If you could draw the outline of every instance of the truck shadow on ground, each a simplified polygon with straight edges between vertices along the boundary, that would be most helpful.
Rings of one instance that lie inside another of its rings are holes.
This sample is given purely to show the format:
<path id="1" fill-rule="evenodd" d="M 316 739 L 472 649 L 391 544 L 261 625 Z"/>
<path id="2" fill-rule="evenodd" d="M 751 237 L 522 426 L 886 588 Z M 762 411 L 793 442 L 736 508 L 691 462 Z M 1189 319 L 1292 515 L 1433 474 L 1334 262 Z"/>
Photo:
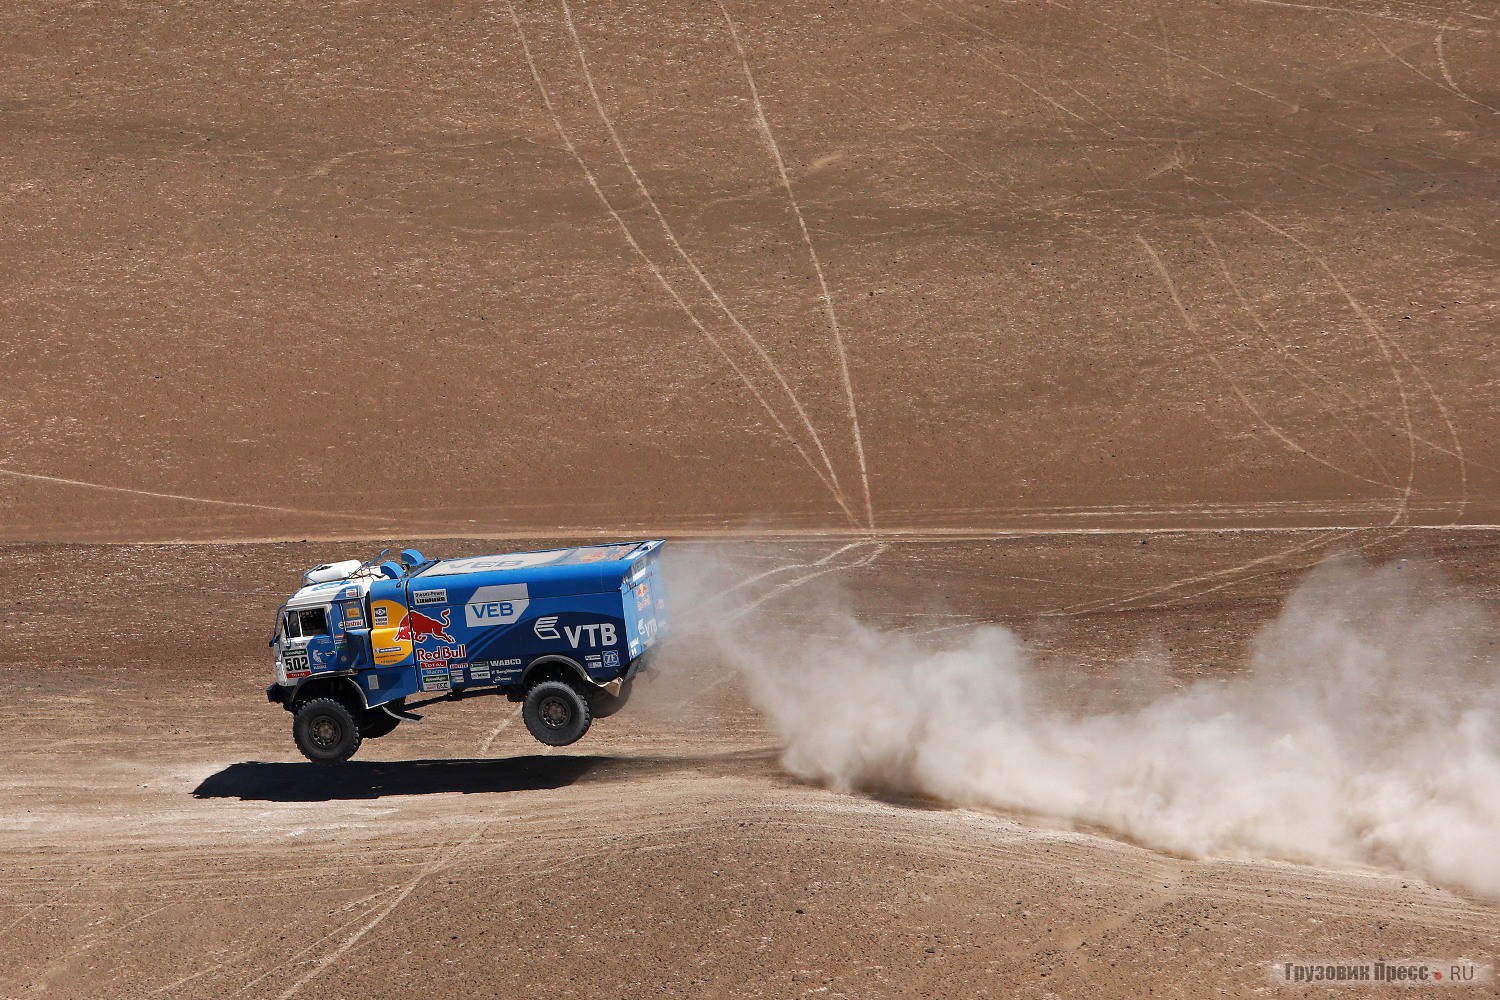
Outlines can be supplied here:
<path id="1" fill-rule="evenodd" d="M 204 779 L 191 793 L 197 799 L 234 798 L 248 801 L 305 802 L 366 799 L 444 793 L 498 793 L 554 789 L 582 782 L 632 780 L 682 772 L 697 772 L 712 776 L 764 774 L 775 770 L 775 751 L 757 750 L 704 756 L 682 757 L 547 756 L 533 755 L 501 759 L 461 759 L 390 761 L 352 761 L 333 767 L 301 762 L 245 762 L 232 764 Z"/>

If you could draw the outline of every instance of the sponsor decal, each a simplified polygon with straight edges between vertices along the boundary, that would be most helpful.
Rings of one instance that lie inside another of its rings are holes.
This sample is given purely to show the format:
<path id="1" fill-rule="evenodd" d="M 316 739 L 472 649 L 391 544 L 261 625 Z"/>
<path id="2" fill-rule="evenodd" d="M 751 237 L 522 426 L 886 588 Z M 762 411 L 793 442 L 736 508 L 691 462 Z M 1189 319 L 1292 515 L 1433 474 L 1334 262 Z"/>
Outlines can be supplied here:
<path id="1" fill-rule="evenodd" d="M 439 617 L 435 618 L 414 610 L 408 612 L 399 625 L 395 638 L 398 641 L 412 641 L 420 643 L 432 639 L 451 643 L 457 641 L 447 631 L 450 621 L 451 611 L 444 608 Z"/>
<path id="2" fill-rule="evenodd" d="M 615 625 L 607 622 L 582 624 L 575 626 L 563 626 L 559 633 L 558 623 L 559 616 L 542 616 L 534 621 L 533 631 L 539 639 L 556 641 L 565 638 L 572 649 L 614 645 L 617 641 L 617 631 Z"/>
<path id="3" fill-rule="evenodd" d="M 430 590 L 412 590 L 412 604 L 418 606 L 447 603 L 447 589 L 434 589 Z"/>
<path id="4" fill-rule="evenodd" d="M 340 595 L 343 598 L 354 598 L 359 596 L 359 592 L 357 588 L 351 586 L 346 588 Z"/>
<path id="5" fill-rule="evenodd" d="M 601 656 L 597 654 L 585 656 L 585 663 L 586 667 L 602 667 Z"/>
<path id="6" fill-rule="evenodd" d="M 572 550 L 470 557 L 444 561 L 439 564 L 438 572 L 442 574 L 453 573 L 467 573 L 510 570 L 547 565 L 562 559 Z"/>
<path id="7" fill-rule="evenodd" d="M 617 638 L 615 626 L 610 623 L 591 623 L 572 627 L 564 627 L 564 631 L 572 648 L 579 648 L 582 643 L 592 647 L 603 645 L 615 645 Z"/>
<path id="8" fill-rule="evenodd" d="M 296 671 L 286 671 L 286 677 L 290 680 L 300 679 L 311 676 L 312 670 L 298 670 Z"/>
<path id="9" fill-rule="evenodd" d="M 386 599 L 374 599 L 371 603 L 371 615 L 374 625 L 371 634 L 372 644 L 375 648 L 375 662 L 377 666 L 392 666 L 408 660 L 411 655 L 413 647 L 411 632 L 408 621 L 408 610 L 402 603 Z"/>
<path id="10" fill-rule="evenodd" d="M 466 653 L 466 645 L 451 646 L 442 646 L 434 650 L 429 650 L 420 648 L 416 649 L 416 656 L 419 663 L 446 663 L 451 660 L 462 660 Z"/>
<path id="11" fill-rule="evenodd" d="M 632 638 L 629 643 L 630 656 L 633 658 L 639 655 L 640 651 L 640 643 L 638 639 Z"/>
<path id="12" fill-rule="evenodd" d="M 509 659 L 490 661 L 492 667 L 500 668 L 517 667 L 522 664 L 521 658 L 511 658 Z"/>
<path id="13" fill-rule="evenodd" d="M 367 677 L 367 686 L 369 690 L 378 690 L 380 687 L 380 680 L 377 674 L 369 674 Z"/>
<path id="14" fill-rule="evenodd" d="M 425 667 L 421 669 L 420 680 L 421 689 L 425 691 L 446 690 L 451 689 L 451 678 L 449 670 L 445 665 L 435 667 Z"/>
<path id="15" fill-rule="evenodd" d="M 476 665 L 469 669 L 470 678 L 475 681 L 486 681 L 491 679 L 491 672 L 488 666 L 481 667 Z"/>
<path id="16" fill-rule="evenodd" d="M 518 620 L 529 605 L 529 594 L 526 584 L 510 584 L 478 587 L 465 605 L 465 620 L 467 625 L 472 628 L 511 624 Z"/>
<path id="17" fill-rule="evenodd" d="M 289 651 L 283 654 L 282 661 L 285 669 L 290 677 L 292 671 L 308 671 L 309 667 L 308 657 L 305 651 Z"/>
<path id="18" fill-rule="evenodd" d="M 567 639 L 567 645 L 574 649 L 584 646 L 613 646 L 618 638 L 614 626 L 608 622 L 591 622 L 585 625 L 564 625 L 560 634 L 558 630 L 558 615 L 543 615 L 530 626 L 539 639 L 555 640 L 560 639 Z"/>
<path id="19" fill-rule="evenodd" d="M 650 608 L 652 603 L 648 585 L 642 582 L 636 589 L 636 602 L 638 611 L 644 611 Z"/>
<path id="20" fill-rule="evenodd" d="M 608 650 L 603 653 L 602 660 L 603 666 L 607 668 L 613 668 L 620 666 L 620 657 L 618 651 L 612 650 Z"/>

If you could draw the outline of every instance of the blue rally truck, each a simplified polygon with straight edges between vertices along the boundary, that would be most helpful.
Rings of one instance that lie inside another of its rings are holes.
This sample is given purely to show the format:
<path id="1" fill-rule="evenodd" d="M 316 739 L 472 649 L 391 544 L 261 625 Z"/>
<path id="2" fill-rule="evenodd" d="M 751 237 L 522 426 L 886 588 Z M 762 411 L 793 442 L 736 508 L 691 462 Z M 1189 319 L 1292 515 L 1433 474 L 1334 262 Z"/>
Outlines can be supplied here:
<path id="1" fill-rule="evenodd" d="M 414 707 L 481 694 L 503 694 L 521 703 L 524 722 L 535 739 L 552 746 L 571 745 L 585 734 L 594 720 L 617 712 L 629 697 L 632 682 L 665 630 L 666 620 L 659 571 L 660 539 L 532 552 L 435 560 L 409 548 L 394 559 L 352 560 L 315 567 L 304 574 L 302 587 L 279 609 L 274 637 L 275 679 L 266 697 L 293 714 L 293 736 L 300 751 L 313 762 L 332 764 L 348 760 L 365 740 L 386 736 L 403 721 L 418 721 Z"/>

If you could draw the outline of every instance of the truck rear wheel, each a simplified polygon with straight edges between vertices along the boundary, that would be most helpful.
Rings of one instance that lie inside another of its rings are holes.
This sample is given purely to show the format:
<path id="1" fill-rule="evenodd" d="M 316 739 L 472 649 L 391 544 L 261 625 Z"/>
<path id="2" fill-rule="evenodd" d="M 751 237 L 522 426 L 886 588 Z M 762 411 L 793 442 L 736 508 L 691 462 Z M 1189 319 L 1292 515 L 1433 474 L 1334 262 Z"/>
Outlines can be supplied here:
<path id="1" fill-rule="evenodd" d="M 359 726 L 362 739 L 377 739 L 388 735 L 396 729 L 401 721 L 379 708 L 366 710 Z"/>
<path id="2" fill-rule="evenodd" d="M 617 695 L 611 695 L 601 689 L 591 693 L 588 699 L 592 716 L 596 719 L 606 718 L 618 712 L 624 708 L 629 699 L 633 685 L 633 679 L 624 682 Z"/>
<path id="3" fill-rule="evenodd" d="M 522 708 L 522 715 L 528 730 L 538 741 L 551 746 L 566 746 L 578 741 L 588 730 L 592 720 L 588 702 L 571 684 L 558 680 L 544 680 L 534 685 L 527 691 Z"/>
<path id="4" fill-rule="evenodd" d="M 360 735 L 364 739 L 379 739 L 383 736 L 389 736 L 396 732 L 396 727 L 401 726 L 401 721 L 383 708 L 368 708 L 360 719 Z M 399 712 L 405 705 L 406 699 L 397 699 L 389 703 L 390 707 Z"/>
<path id="5" fill-rule="evenodd" d="M 306 702 L 298 708 L 294 717 L 293 732 L 298 749 L 312 762 L 329 765 L 341 763 L 353 756 L 361 744 L 362 738 L 359 725 L 353 713 L 342 702 L 329 698 L 317 698 Z"/>

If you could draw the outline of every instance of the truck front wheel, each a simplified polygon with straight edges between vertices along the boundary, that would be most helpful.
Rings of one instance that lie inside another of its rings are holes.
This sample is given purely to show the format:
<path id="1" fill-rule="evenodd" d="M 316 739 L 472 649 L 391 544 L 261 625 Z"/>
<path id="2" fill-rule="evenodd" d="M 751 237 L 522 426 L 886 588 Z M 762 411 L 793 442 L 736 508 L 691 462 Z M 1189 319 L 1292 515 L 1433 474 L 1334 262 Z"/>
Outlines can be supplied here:
<path id="1" fill-rule="evenodd" d="M 344 704 L 331 698 L 317 698 L 306 702 L 297 709 L 293 725 L 294 738 L 299 750 L 312 762 L 328 765 L 342 763 L 354 755 L 362 741 L 360 727 L 354 716 Z"/>
<path id="2" fill-rule="evenodd" d="M 528 730 L 538 741 L 551 746 L 565 746 L 576 742 L 584 736 L 591 724 L 591 714 L 587 700 L 572 686 L 560 680 L 545 680 L 534 685 L 528 690 L 523 702 L 522 715 Z"/>

